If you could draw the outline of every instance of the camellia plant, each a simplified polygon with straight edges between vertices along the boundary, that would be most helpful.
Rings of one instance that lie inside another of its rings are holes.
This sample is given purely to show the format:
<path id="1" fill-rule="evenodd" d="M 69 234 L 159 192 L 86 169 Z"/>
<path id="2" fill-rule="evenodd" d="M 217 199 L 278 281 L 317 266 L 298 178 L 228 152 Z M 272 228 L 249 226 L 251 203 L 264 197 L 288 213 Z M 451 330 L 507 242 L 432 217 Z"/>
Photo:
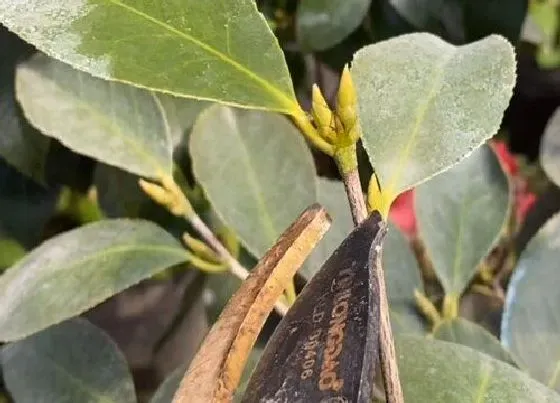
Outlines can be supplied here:
<path id="1" fill-rule="evenodd" d="M 190 325 L 185 306 L 196 300 L 205 302 L 210 322 L 215 322 L 227 301 L 295 219 L 313 203 L 322 204 L 333 220 L 330 228 L 309 254 L 295 279 L 283 283 L 280 297 L 261 309 L 276 309 L 249 356 L 238 357 L 244 374 L 234 399 L 242 399 L 247 379 L 260 356 L 275 319 L 285 314 L 308 282 L 352 230 L 371 214 L 378 211 L 389 227 L 376 277 L 380 287 L 380 358 L 377 400 L 391 402 L 413 402 L 560 402 L 560 328 L 556 263 L 560 253 L 560 216 L 547 221 L 518 257 L 510 241 L 517 226 L 514 203 L 514 181 L 507 175 L 491 138 L 497 134 L 517 77 L 513 41 L 521 26 L 497 36 L 476 23 L 462 28 L 440 21 L 447 31 L 433 31 L 434 14 L 416 14 L 409 2 L 390 2 L 409 22 L 428 32 L 398 34 L 361 47 L 340 71 L 337 89 L 329 92 L 318 84 L 298 98 L 293 53 L 278 46 L 283 27 L 292 25 L 302 49 L 310 53 L 333 48 L 354 32 L 374 5 L 369 1 L 300 1 L 294 22 L 280 8 L 272 14 L 251 0 L 176 1 L 118 0 L 2 0 L 0 18 L 7 45 L 0 78 L 0 154 L 6 163 L 0 193 L 17 195 L 3 204 L 0 228 L 0 361 L 2 376 L 0 402 L 146 402 L 137 392 L 139 379 L 132 376 L 129 350 L 122 354 L 117 334 L 132 333 L 132 323 L 116 318 L 118 331 L 104 328 L 96 312 L 127 293 L 150 285 L 160 296 L 162 284 L 178 283 L 181 293 L 167 309 L 184 312 L 160 316 L 157 327 L 138 330 L 137 340 L 173 349 L 175 369 L 150 399 L 151 403 L 171 402 L 189 363 L 179 328 Z M 388 220 L 394 200 L 413 187 L 416 229 L 411 239 Z M 549 122 L 542 147 L 542 165 L 550 179 L 560 185 L 558 162 L 559 117 Z M 337 180 L 316 173 L 325 157 L 335 163 Z M 206 332 L 191 323 L 195 351 Z M 480 21 L 475 9 L 464 7 L 464 21 Z M 328 24 L 316 16 L 324 11 L 339 17 Z M 13 176 L 25 174 L 25 186 L 13 185 Z M 175 402 L 195 401 L 177 393 Z M 167 343 L 174 333 L 181 337 L 174 343 Z"/>

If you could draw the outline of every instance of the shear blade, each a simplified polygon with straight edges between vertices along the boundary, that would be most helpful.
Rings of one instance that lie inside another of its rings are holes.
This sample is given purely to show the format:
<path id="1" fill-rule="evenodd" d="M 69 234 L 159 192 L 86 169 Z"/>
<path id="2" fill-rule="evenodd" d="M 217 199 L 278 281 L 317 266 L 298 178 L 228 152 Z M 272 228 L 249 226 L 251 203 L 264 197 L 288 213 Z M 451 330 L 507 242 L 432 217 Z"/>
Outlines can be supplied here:
<path id="1" fill-rule="evenodd" d="M 259 362 L 248 383 L 242 403 L 266 402 L 270 403 L 325 402 L 371 402 L 378 353 L 379 323 L 379 300 L 378 285 L 375 274 L 382 241 L 388 229 L 378 212 L 375 212 L 347 237 L 306 286 L 272 335 Z"/>

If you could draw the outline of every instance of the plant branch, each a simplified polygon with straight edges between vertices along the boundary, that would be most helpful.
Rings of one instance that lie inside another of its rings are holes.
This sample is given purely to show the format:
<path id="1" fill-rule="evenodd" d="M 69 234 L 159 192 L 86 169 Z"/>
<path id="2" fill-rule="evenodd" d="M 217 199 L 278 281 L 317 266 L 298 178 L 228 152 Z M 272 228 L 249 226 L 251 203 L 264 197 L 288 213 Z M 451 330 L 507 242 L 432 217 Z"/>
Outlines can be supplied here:
<path id="1" fill-rule="evenodd" d="M 356 226 L 367 218 L 367 211 L 363 194 L 360 182 L 359 173 L 357 169 L 356 169 L 346 174 L 343 174 L 342 177 L 345 189 L 348 199 L 353 221 Z"/>
<path id="2" fill-rule="evenodd" d="M 222 244 L 214 234 L 200 218 L 195 212 L 185 216 L 185 219 L 189 221 L 189 222 L 199 234 L 208 244 L 226 263 L 230 269 L 231 273 L 243 281 L 249 276 L 249 271 L 238 262 Z M 277 301 L 275 307 L 276 311 L 282 316 L 284 316 L 288 310 L 287 306 L 279 301 Z"/>
<path id="3" fill-rule="evenodd" d="M 184 217 L 194 228 L 208 245 L 213 249 L 229 268 L 231 273 L 243 281 L 249 276 L 249 271 L 238 262 L 196 213 L 184 193 L 171 177 L 161 174 L 160 179 L 161 184 L 156 184 L 140 179 L 139 184 L 143 191 L 150 196 L 153 200 L 167 208 L 172 214 Z M 286 314 L 288 308 L 284 303 L 277 301 L 275 307 L 276 311 L 282 316 Z"/>
<path id="4" fill-rule="evenodd" d="M 396 353 L 390 320 L 389 306 L 386 288 L 384 272 L 381 257 L 382 253 L 378 253 L 379 260 L 376 265 L 376 274 L 379 286 L 380 308 L 380 358 L 387 403 L 404 403 L 404 399 L 401 385 L 396 357 Z M 363 194 L 357 169 L 345 177 L 344 182 L 351 208 L 357 211 L 351 210 L 356 226 L 367 217 L 367 212 L 365 204 L 363 200 Z M 361 203 L 351 201 L 356 198 L 356 194 L 361 196 Z M 353 179 L 351 182 L 347 179 L 350 174 Z M 356 217 L 364 217 L 356 223 Z"/>

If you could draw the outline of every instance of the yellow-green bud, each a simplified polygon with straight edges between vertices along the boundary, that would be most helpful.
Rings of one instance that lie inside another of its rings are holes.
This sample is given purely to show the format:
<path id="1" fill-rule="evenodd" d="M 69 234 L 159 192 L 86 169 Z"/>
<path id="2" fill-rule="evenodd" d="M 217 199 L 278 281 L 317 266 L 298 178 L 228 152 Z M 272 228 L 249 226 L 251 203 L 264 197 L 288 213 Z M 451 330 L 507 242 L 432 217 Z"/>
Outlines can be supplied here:
<path id="1" fill-rule="evenodd" d="M 332 126 L 334 115 L 323 96 L 320 90 L 315 83 L 312 88 L 312 113 L 317 128 L 323 138 L 329 141 L 333 141 L 335 137 L 335 132 Z"/>
<path id="2" fill-rule="evenodd" d="M 341 77 L 338 94 L 337 95 L 337 113 L 347 131 L 352 130 L 357 121 L 357 97 L 352 78 L 347 65 L 345 65 Z"/>

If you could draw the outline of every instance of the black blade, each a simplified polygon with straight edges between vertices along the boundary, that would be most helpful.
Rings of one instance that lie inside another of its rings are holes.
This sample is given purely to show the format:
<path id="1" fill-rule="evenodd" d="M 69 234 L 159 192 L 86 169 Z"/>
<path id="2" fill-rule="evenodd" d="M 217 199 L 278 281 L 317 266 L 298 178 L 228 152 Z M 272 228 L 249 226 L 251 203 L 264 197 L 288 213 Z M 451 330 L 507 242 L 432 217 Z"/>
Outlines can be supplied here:
<path id="1" fill-rule="evenodd" d="M 378 284 L 374 275 L 382 240 L 388 229 L 379 214 L 375 212 L 350 234 L 306 286 L 299 297 L 275 330 L 248 384 L 242 403 L 266 402 L 270 403 L 361 402 L 371 402 L 373 384 L 378 353 L 379 321 L 379 301 Z"/>

